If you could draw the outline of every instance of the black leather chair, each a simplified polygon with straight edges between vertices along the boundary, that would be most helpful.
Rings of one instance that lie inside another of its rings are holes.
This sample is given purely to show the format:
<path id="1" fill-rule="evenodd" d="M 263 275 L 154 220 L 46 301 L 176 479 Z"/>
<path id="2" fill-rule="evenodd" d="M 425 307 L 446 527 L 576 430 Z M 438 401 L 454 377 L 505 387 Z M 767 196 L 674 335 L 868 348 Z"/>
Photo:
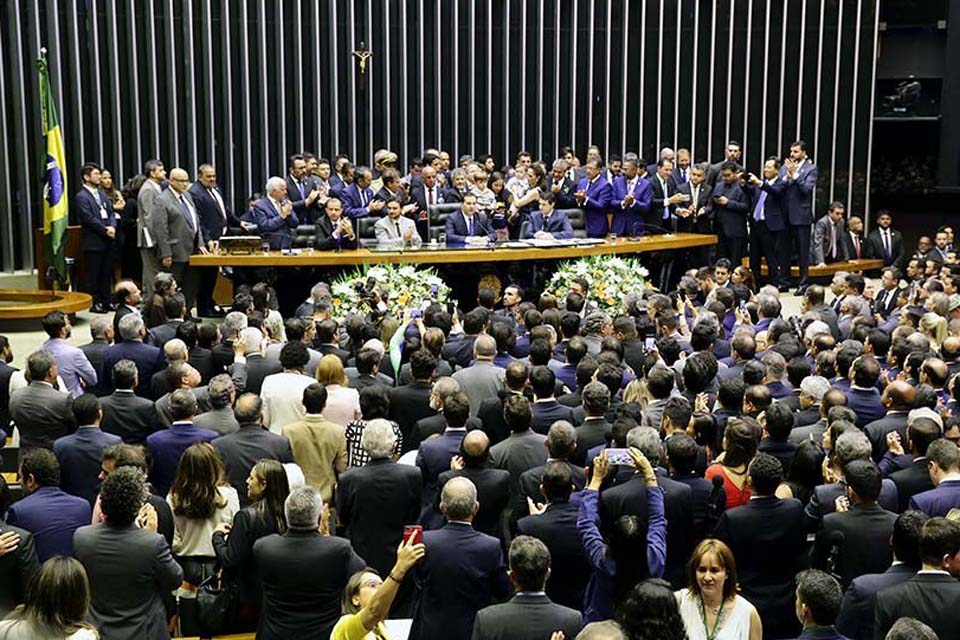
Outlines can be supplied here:
<path id="1" fill-rule="evenodd" d="M 446 203 L 435 205 L 428 207 L 428 211 L 430 220 L 430 239 L 439 239 L 439 234 L 445 232 L 445 227 L 446 219 L 454 212 L 460 210 L 462 204 L 458 203 Z"/>
<path id="2" fill-rule="evenodd" d="M 587 236 L 585 221 L 585 215 L 583 209 L 567 209 L 562 211 L 567 215 L 573 230 L 573 234 L 575 238 L 586 238 Z"/>
<path id="3" fill-rule="evenodd" d="M 293 232 L 293 246 L 297 248 L 303 248 L 307 246 L 309 240 L 315 240 L 316 234 L 316 229 L 315 225 L 298 225 Z"/>
<path id="4" fill-rule="evenodd" d="M 379 215 L 378 217 L 370 217 L 360 218 L 355 220 L 356 227 L 356 231 L 360 240 L 374 240 L 376 236 L 374 228 L 376 223 L 380 218 Z"/>

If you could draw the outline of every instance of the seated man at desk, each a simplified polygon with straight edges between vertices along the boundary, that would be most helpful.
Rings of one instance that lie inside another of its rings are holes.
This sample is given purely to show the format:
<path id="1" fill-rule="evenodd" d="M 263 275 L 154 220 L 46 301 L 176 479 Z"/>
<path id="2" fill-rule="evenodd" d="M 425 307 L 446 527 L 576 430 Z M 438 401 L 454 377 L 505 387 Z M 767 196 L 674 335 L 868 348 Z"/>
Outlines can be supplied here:
<path id="1" fill-rule="evenodd" d="M 448 244 L 484 244 L 495 239 L 495 233 L 486 214 L 478 211 L 476 195 L 467 192 L 463 197 L 460 211 L 454 212 L 447 217 L 445 225 L 446 236 Z"/>
<path id="2" fill-rule="evenodd" d="M 416 223 L 403 215 L 403 208 L 399 200 L 391 199 L 386 204 L 387 216 L 380 219 L 375 223 L 374 228 L 376 239 L 380 244 L 391 243 L 399 244 L 401 242 L 410 243 L 416 233 Z"/>
<path id="3" fill-rule="evenodd" d="M 267 195 L 256 202 L 252 208 L 241 217 L 241 223 L 248 223 L 243 227 L 250 231 L 254 231 L 260 235 L 262 239 L 268 241 L 272 250 L 291 248 L 293 241 L 292 231 L 300 224 L 298 218 L 286 196 L 287 188 L 287 183 L 283 178 L 274 176 L 267 181 L 265 188 Z"/>
<path id="4" fill-rule="evenodd" d="M 565 212 L 555 210 L 556 196 L 551 192 L 542 192 L 539 198 L 539 210 L 530 214 L 528 220 L 523 223 L 522 227 L 521 238 L 526 239 L 534 238 L 539 239 L 568 239 L 573 237 L 573 231 L 572 226 Z"/>
<path id="5" fill-rule="evenodd" d="M 318 250 L 357 249 L 357 238 L 349 218 L 343 216 L 343 205 L 338 198 L 331 197 L 327 200 L 324 210 L 325 214 L 318 219 L 316 225 L 316 246 Z"/>

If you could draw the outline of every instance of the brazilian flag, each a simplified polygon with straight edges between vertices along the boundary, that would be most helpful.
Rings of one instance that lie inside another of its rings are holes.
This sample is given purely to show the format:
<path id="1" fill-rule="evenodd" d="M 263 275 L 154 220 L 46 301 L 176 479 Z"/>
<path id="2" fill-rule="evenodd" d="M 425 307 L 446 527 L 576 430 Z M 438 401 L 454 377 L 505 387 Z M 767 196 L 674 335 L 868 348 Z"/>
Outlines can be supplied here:
<path id="1" fill-rule="evenodd" d="M 66 167 L 63 138 L 55 103 L 50 85 L 48 65 L 43 50 L 37 64 L 40 75 L 40 94 L 42 126 L 46 143 L 46 156 L 41 172 L 43 184 L 43 219 L 47 261 L 54 267 L 62 283 L 66 281 L 65 249 L 68 221 Z"/>

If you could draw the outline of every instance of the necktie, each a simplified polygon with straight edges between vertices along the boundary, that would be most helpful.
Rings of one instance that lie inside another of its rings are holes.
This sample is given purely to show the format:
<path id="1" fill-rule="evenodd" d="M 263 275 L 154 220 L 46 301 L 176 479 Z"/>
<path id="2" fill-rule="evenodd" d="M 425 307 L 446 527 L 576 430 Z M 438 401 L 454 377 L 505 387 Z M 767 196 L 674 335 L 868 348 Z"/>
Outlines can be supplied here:
<path id="1" fill-rule="evenodd" d="M 476 234 L 475 233 L 474 220 L 472 216 L 471 216 L 469 220 L 469 231 L 468 235 L 472 237 Z"/>
<path id="2" fill-rule="evenodd" d="M 361 206 L 364 207 L 367 205 L 366 196 L 366 190 L 362 189 L 358 189 L 360 197 L 361 202 Z"/>
<path id="3" fill-rule="evenodd" d="M 836 225 L 831 224 L 831 246 L 830 244 L 831 252 L 831 256 L 834 260 L 837 255 L 836 240 Z"/>
<path id="4" fill-rule="evenodd" d="M 855 250 L 857 260 L 861 258 L 859 237 L 855 234 L 853 234 L 853 239 Z"/>
<path id="5" fill-rule="evenodd" d="M 681 173 L 681 182 L 686 184 L 687 180 L 687 170 L 682 168 Z"/>
<path id="6" fill-rule="evenodd" d="M 888 260 L 891 256 L 892 252 L 891 253 L 890 243 L 889 230 L 883 230 L 882 233 L 883 243 L 885 256 Z"/>
<path id="7" fill-rule="evenodd" d="M 192 217 L 192 213 L 184 198 L 182 194 L 178 197 L 186 214 L 186 218 L 191 229 L 195 232 L 196 228 Z"/>
<path id="8" fill-rule="evenodd" d="M 394 221 L 396 232 L 398 238 L 400 238 L 402 234 L 401 233 L 399 221 Z"/>
<path id="9" fill-rule="evenodd" d="M 217 189 L 210 189 L 209 191 L 212 198 L 217 205 L 221 215 L 222 220 L 225 221 L 226 219 L 225 208 L 222 200 L 216 190 Z"/>
<path id="10" fill-rule="evenodd" d="M 301 199 L 305 199 L 305 195 L 302 181 L 296 181 L 296 182 Z"/>
<path id="11" fill-rule="evenodd" d="M 664 199 L 669 197 L 667 186 L 663 179 L 658 177 L 658 179 L 660 182 Z M 666 220 L 670 218 L 670 213 L 669 206 L 664 206 L 662 219 Z"/>
<path id="12" fill-rule="evenodd" d="M 434 189 L 429 187 L 428 192 L 428 205 L 433 205 L 434 203 Z"/>
<path id="13" fill-rule="evenodd" d="M 754 212 L 753 219 L 756 221 L 760 221 L 765 220 L 764 215 L 764 210 L 765 200 L 768 194 L 764 191 L 760 191 L 760 196 L 755 207 Z"/>

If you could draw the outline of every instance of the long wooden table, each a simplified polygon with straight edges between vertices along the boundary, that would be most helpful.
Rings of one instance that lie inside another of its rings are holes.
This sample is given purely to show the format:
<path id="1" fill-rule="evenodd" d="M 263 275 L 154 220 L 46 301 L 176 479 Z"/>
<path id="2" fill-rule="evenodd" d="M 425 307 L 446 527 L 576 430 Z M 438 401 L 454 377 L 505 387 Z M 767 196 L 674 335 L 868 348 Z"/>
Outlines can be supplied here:
<path id="1" fill-rule="evenodd" d="M 620 238 L 603 244 L 550 248 L 483 248 L 477 249 L 445 248 L 441 246 L 425 245 L 419 250 L 391 251 L 379 251 L 363 248 L 339 252 L 302 250 L 297 254 L 283 254 L 279 251 L 259 252 L 244 255 L 230 254 L 200 254 L 191 256 L 190 264 L 199 267 L 216 267 L 223 266 L 246 267 L 345 266 L 353 265 L 387 263 L 439 264 L 568 259 L 595 255 L 626 254 L 659 251 L 678 250 L 717 244 L 717 235 L 679 233 L 672 235 L 645 236 L 635 239 Z"/>

